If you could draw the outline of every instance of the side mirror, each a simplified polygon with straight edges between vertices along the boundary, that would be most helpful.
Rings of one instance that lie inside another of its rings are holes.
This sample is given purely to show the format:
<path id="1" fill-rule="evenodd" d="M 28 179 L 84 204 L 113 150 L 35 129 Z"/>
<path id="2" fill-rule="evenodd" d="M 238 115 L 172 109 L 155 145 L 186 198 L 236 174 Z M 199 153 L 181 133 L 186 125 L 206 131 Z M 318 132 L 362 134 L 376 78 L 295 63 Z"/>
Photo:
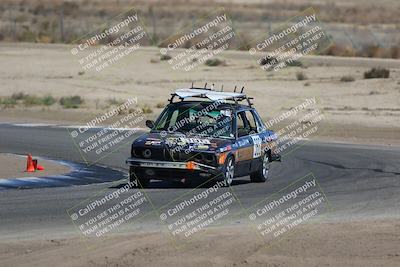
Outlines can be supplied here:
<path id="1" fill-rule="evenodd" d="M 151 129 L 155 127 L 153 126 L 155 126 L 153 121 L 151 120 L 146 120 L 145 124 L 147 124 L 145 125 Z"/>

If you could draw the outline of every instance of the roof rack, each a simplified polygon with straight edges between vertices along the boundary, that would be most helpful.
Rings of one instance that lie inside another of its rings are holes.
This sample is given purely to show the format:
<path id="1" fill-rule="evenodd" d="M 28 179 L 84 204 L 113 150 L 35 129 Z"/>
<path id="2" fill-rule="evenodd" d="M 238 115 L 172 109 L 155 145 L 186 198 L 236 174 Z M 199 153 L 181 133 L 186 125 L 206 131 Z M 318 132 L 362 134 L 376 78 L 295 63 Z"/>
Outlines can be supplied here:
<path id="1" fill-rule="evenodd" d="M 183 102 L 186 98 L 206 98 L 213 101 L 224 100 L 228 100 L 233 101 L 237 104 L 242 101 L 246 100 L 249 107 L 253 107 L 253 103 L 250 101 L 254 98 L 250 97 L 247 97 L 245 93 L 243 93 L 244 89 L 244 85 L 239 92 L 235 92 L 237 91 L 237 85 L 232 92 L 223 91 L 224 87 L 222 84 L 220 92 L 214 89 L 214 84 L 209 88 L 207 87 L 207 83 L 205 83 L 204 87 L 195 87 L 192 81 L 192 84 L 190 88 L 177 89 L 175 92 L 171 94 L 171 98 L 169 99 L 169 103 L 175 103 L 173 102 L 176 96 Z"/>

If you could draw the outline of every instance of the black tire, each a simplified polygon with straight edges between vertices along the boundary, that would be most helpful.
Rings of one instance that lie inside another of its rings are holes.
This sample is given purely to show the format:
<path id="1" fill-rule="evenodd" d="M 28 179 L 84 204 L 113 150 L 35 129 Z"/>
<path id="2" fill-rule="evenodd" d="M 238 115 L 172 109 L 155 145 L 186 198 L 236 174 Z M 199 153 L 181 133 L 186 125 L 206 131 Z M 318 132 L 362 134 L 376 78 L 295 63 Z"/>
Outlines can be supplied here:
<path id="1" fill-rule="evenodd" d="M 232 156 L 228 156 L 225 162 L 225 163 L 222 174 L 223 178 L 224 183 L 225 181 L 225 186 L 230 186 L 232 183 L 234 176 L 235 168 L 235 164 L 234 157 Z"/>
<path id="2" fill-rule="evenodd" d="M 262 164 L 261 162 L 260 167 L 257 171 L 257 172 L 250 174 L 250 178 L 251 182 L 259 183 L 264 182 L 268 179 L 270 164 L 269 158 L 269 154 L 267 151 L 262 157 Z"/>
<path id="3" fill-rule="evenodd" d="M 148 187 L 148 186 L 150 182 L 150 178 L 136 175 L 134 171 L 134 168 L 131 166 L 129 169 L 129 179 L 130 183 L 134 184 L 134 187 L 139 188 L 143 188 Z"/>

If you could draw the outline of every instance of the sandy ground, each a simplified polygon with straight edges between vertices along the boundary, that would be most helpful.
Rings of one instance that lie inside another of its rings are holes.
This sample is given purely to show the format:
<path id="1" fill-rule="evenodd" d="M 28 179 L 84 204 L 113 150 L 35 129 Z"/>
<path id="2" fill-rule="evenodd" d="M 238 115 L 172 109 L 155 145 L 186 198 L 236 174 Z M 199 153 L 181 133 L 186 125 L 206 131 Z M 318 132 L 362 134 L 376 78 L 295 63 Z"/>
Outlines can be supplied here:
<path id="1" fill-rule="evenodd" d="M 202 64 L 193 70 L 188 72 L 172 69 L 168 62 L 160 60 L 159 49 L 146 47 L 136 51 L 98 73 L 94 70 L 83 73 L 78 61 L 70 53 L 71 45 L 18 44 L 1 43 L 0 48 L 0 67 L 2 71 L 0 75 L 0 97 L 9 96 L 17 91 L 37 95 L 51 94 L 56 97 L 78 94 L 85 98 L 86 102 L 82 109 L 74 110 L 66 110 L 57 105 L 50 107 L 23 107 L 4 109 L 0 112 L 0 122 L 45 122 L 73 124 L 83 124 L 112 107 L 106 103 L 111 97 L 122 101 L 132 97 L 138 97 L 138 107 L 149 106 L 153 111 L 145 116 L 149 119 L 155 119 L 162 109 L 156 104 L 166 104 L 170 94 L 177 88 L 189 87 L 192 81 L 198 86 L 204 86 L 204 82 L 214 83 L 217 89 L 223 84 L 226 91 L 230 91 L 236 85 L 240 88 L 245 85 L 245 92 L 254 98 L 255 106 L 265 121 L 280 115 L 303 102 L 307 98 L 315 97 L 317 101 L 316 107 L 324 114 L 323 127 L 327 131 L 318 131 L 315 137 L 353 141 L 362 138 L 361 142 L 394 144 L 400 132 L 400 60 L 359 58 L 340 58 L 321 56 L 307 56 L 301 59 L 305 67 L 291 67 L 275 72 L 266 72 L 261 70 L 256 63 L 256 57 L 251 57 L 247 52 L 227 51 L 217 56 L 226 61 L 226 66 L 209 67 Z M 373 67 L 385 67 L 390 69 L 390 79 L 363 79 L 363 73 Z M 295 74 L 301 70 L 309 79 L 303 81 L 298 81 Z M 355 77 L 355 82 L 341 82 L 340 78 L 346 75 Z M 382 129 L 378 134 L 375 129 Z"/>
<path id="2" fill-rule="evenodd" d="M 26 168 L 26 162 L 27 156 L 22 156 L 10 154 L 0 154 L 0 179 L 5 178 L 35 177 L 57 175 L 69 172 L 70 168 L 65 165 L 60 164 L 54 161 L 38 159 L 38 164 L 43 166 L 46 169 L 43 171 L 29 172 L 25 172 Z"/>
<path id="3" fill-rule="evenodd" d="M 84 241 L 78 238 L 66 239 L 45 239 L 22 241 L 9 241 L 0 243 L 0 261 L 5 266 L 115 266 L 265 266 L 398 266 L 400 259 L 400 225 L 398 221 L 379 221 L 350 222 L 342 223 L 316 223 L 300 225 L 290 233 L 290 237 L 284 236 L 278 240 L 270 240 L 265 243 L 254 234 L 254 229 L 244 226 L 213 228 L 199 234 L 194 242 L 186 243 L 178 248 L 173 243 L 165 234 L 160 232 L 119 235 L 111 236 L 107 241 L 101 240 L 92 240 Z"/>

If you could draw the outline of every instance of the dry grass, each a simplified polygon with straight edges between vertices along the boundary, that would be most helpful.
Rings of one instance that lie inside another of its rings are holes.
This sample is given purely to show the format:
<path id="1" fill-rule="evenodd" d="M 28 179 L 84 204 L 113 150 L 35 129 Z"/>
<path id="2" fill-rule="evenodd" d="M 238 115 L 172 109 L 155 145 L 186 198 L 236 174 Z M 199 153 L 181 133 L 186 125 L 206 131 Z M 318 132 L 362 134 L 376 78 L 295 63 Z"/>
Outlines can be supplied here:
<path id="1" fill-rule="evenodd" d="M 117 1 L 91 1 L 73 0 L 69 1 L 55 0 L 37 0 L 25 1 L 3 0 L 0 9 L 0 41 L 15 41 L 49 43 L 60 42 L 69 43 L 96 29 L 116 15 L 134 6 L 139 12 L 151 40 L 146 45 L 154 45 L 165 46 L 165 40 L 171 38 L 183 29 L 190 29 L 193 25 L 195 18 L 200 18 L 204 15 L 213 14 L 219 8 L 225 8 L 234 24 L 237 37 L 231 47 L 237 49 L 248 50 L 260 36 L 266 36 L 269 32 L 300 12 L 311 6 L 317 10 L 320 21 L 331 24 L 337 29 L 334 33 L 333 40 L 340 40 L 346 30 L 352 29 L 351 35 L 355 44 L 337 42 L 323 53 L 328 55 L 394 58 L 400 58 L 399 33 L 400 16 L 398 16 L 399 2 L 387 1 L 380 3 L 378 9 L 372 1 L 363 2 L 362 6 L 358 1 L 327 2 L 288 1 L 284 2 L 276 0 L 265 3 L 237 1 L 223 3 L 211 0 L 193 1 L 174 0 L 170 1 L 147 1 L 139 0 Z M 377 44 L 373 36 L 379 36 L 380 40 L 385 40 L 385 44 Z M 190 47 L 192 43 L 188 41 L 183 47 Z"/>

